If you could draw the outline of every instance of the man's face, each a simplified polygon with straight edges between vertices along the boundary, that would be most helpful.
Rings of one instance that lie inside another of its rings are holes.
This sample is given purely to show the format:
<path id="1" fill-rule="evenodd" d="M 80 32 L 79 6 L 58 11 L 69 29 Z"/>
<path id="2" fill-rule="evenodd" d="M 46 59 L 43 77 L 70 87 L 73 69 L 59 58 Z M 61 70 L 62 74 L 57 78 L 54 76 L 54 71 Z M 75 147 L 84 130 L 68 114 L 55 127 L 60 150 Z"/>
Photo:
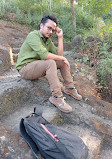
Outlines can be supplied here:
<path id="1" fill-rule="evenodd" d="M 51 20 L 46 20 L 48 21 L 44 24 L 41 23 L 40 26 L 40 31 L 42 35 L 46 38 L 50 38 L 55 31 L 56 31 L 56 27 L 57 27 L 55 22 Z"/>

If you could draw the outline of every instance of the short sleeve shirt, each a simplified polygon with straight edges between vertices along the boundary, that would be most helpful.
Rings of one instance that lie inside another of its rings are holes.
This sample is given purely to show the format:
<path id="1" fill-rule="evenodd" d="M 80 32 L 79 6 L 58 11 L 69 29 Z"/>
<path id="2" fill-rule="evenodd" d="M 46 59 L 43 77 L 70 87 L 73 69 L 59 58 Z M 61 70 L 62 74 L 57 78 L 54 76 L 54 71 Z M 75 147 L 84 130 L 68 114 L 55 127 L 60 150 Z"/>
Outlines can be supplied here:
<path id="1" fill-rule="evenodd" d="M 45 40 L 45 38 L 43 36 L 40 32 L 40 31 L 35 30 L 35 31 L 30 32 L 27 37 L 20 49 L 20 50 L 17 61 L 16 68 L 18 70 L 19 70 L 27 63 L 28 63 L 38 60 L 45 60 L 49 52 L 55 54 L 57 54 L 57 48 L 50 39 Z"/>

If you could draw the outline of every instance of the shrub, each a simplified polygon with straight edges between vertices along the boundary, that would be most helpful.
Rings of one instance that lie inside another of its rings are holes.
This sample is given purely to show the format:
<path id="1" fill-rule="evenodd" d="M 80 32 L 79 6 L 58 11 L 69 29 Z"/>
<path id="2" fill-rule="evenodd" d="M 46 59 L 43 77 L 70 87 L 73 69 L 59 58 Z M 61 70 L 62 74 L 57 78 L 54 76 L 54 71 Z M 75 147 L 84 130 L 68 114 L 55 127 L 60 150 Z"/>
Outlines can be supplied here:
<path id="1" fill-rule="evenodd" d="M 101 60 L 101 63 L 98 68 L 97 71 L 98 76 L 100 80 L 100 83 L 103 85 L 108 86 L 109 85 L 108 81 L 109 82 L 108 80 L 110 79 L 108 78 L 112 76 L 112 51 L 111 54 L 108 58 L 104 59 Z"/>

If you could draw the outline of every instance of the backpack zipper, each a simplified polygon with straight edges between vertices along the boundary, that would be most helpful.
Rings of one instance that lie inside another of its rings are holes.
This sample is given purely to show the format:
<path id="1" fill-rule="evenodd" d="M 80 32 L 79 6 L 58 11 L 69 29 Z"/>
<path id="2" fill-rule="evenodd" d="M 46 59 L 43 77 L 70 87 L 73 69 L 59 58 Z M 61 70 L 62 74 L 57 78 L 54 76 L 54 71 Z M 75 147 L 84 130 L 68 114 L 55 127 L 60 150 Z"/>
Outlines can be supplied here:
<path id="1" fill-rule="evenodd" d="M 60 140 L 57 138 L 57 135 L 53 135 L 46 127 L 45 125 L 41 124 L 40 124 L 47 133 L 57 142 Z"/>

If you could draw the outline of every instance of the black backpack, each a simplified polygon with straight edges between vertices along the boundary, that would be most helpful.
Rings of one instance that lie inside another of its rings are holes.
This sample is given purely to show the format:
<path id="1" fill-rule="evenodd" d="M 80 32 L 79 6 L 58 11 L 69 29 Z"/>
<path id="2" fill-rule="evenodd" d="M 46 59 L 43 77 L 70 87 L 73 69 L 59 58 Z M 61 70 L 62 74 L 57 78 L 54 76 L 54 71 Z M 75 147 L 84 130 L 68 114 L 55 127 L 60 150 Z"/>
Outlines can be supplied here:
<path id="1" fill-rule="evenodd" d="M 26 141 L 29 145 L 36 159 L 39 159 L 38 154 L 38 150 L 44 158 L 45 159 L 86 159 L 88 155 L 88 149 L 87 147 L 82 140 L 82 139 L 77 136 L 66 131 L 58 127 L 51 124 L 43 118 L 41 113 L 36 112 L 36 109 L 34 109 L 34 113 L 31 114 L 23 119 L 21 119 L 20 126 L 20 131 L 22 136 Z"/>

